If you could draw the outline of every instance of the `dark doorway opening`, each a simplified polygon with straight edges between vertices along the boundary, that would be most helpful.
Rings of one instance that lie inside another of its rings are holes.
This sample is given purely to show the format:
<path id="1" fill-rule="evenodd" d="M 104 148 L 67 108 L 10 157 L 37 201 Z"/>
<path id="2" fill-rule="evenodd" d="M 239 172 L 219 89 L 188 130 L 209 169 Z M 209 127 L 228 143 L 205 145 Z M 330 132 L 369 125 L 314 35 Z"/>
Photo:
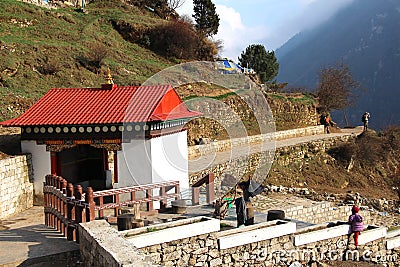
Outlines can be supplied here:
<path id="1" fill-rule="evenodd" d="M 104 158 L 104 149 L 96 148 L 89 145 L 79 145 L 72 148 L 64 150 L 59 153 L 59 171 L 62 177 L 75 185 L 80 184 L 85 192 L 88 186 L 90 186 L 95 190 L 102 190 L 106 189 L 106 172 L 104 166 L 105 159 Z"/>

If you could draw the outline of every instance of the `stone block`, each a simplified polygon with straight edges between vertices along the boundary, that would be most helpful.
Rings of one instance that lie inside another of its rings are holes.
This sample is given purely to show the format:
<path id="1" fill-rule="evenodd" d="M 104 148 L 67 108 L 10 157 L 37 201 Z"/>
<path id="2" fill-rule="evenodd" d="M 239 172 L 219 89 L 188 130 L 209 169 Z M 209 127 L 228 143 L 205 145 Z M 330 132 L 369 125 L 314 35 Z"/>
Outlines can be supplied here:
<path id="1" fill-rule="evenodd" d="M 220 230 L 220 221 L 212 218 L 200 217 L 196 217 L 194 218 L 186 219 L 179 221 L 179 225 L 174 226 L 176 222 L 161 224 L 160 223 L 160 227 L 166 226 L 170 226 L 169 228 L 161 229 L 157 231 L 153 232 L 143 233 L 139 235 L 135 235 L 128 238 L 127 237 L 127 241 L 135 246 L 135 247 L 140 248 L 150 246 L 156 244 L 160 244 L 169 242 L 189 237 L 207 234 L 211 232 L 215 232 Z M 135 230 L 129 230 L 130 233 L 136 233 Z M 142 231 L 142 229 L 136 231 Z"/>
<path id="2" fill-rule="evenodd" d="M 192 252 L 193 255 L 197 255 L 204 254 L 208 252 L 208 247 L 204 247 L 200 248 Z"/>
<path id="3" fill-rule="evenodd" d="M 213 258 L 217 258 L 220 257 L 220 253 L 218 249 L 213 249 L 208 252 L 209 256 Z"/>
<path id="4" fill-rule="evenodd" d="M 396 248 L 399 248 L 400 246 L 400 236 L 396 236 L 391 238 L 390 238 L 386 240 L 386 248 L 389 250 Z"/>
<path id="5" fill-rule="evenodd" d="M 319 230 L 297 235 L 294 238 L 294 244 L 295 246 L 299 246 L 304 244 L 308 244 L 323 240 L 340 236 L 345 235 L 347 235 L 349 231 L 349 226 L 347 225 L 339 225 L 341 226 L 337 226 Z"/>
<path id="6" fill-rule="evenodd" d="M 374 229 L 364 230 L 360 236 L 359 237 L 359 244 L 362 245 L 372 241 L 377 240 L 386 236 L 387 232 L 387 228 L 385 227 L 375 227 Z M 366 226 L 366 228 L 369 227 L 374 227 L 372 226 Z"/>
<path id="7" fill-rule="evenodd" d="M 203 255 L 198 256 L 197 261 L 200 262 L 206 262 L 208 259 L 208 255 L 205 254 Z"/>
<path id="8" fill-rule="evenodd" d="M 162 257 L 162 261 L 165 262 L 174 260 L 179 259 L 181 255 L 181 251 L 175 250 L 175 251 L 168 253 L 163 253 Z"/>
<path id="9" fill-rule="evenodd" d="M 266 223 L 260 224 L 259 223 L 257 228 L 244 228 L 244 230 L 238 229 L 230 230 L 226 231 L 227 234 L 218 238 L 219 250 L 224 249 L 236 247 L 245 245 L 264 240 L 271 239 L 271 243 L 274 242 L 278 243 L 278 240 L 274 238 L 277 237 L 282 236 L 296 232 L 296 224 L 291 222 L 286 222 L 282 224 L 272 225 L 270 221 Z"/>
<path id="10" fill-rule="evenodd" d="M 206 239 L 205 244 L 205 246 L 209 247 L 207 246 L 213 246 L 214 244 L 214 240 L 212 239 Z"/>
<path id="11" fill-rule="evenodd" d="M 209 262 L 209 266 L 211 267 L 220 266 L 222 264 L 222 260 L 221 258 L 217 258 L 215 259 L 214 259 Z"/>
<path id="12" fill-rule="evenodd" d="M 228 264 L 232 262 L 231 255 L 229 254 L 227 254 L 223 256 L 223 263 Z"/>

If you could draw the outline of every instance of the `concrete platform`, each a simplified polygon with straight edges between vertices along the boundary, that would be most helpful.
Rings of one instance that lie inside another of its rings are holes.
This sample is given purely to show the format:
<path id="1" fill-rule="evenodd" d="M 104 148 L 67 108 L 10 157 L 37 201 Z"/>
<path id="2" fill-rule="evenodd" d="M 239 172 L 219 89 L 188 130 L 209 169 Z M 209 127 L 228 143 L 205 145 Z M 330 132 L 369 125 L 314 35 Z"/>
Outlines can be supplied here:
<path id="1" fill-rule="evenodd" d="M 43 206 L 36 206 L 18 214 L 9 217 L 0 221 L 0 267 L 11 266 L 79 266 L 79 244 L 72 241 L 68 241 L 59 233 L 55 230 L 44 226 L 44 217 Z"/>

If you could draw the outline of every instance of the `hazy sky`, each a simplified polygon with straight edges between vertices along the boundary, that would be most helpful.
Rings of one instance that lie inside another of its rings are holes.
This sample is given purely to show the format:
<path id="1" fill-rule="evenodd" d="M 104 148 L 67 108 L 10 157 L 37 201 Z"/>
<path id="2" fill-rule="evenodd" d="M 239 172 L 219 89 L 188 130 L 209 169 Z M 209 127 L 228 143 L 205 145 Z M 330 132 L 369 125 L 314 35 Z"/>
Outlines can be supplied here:
<path id="1" fill-rule="evenodd" d="M 241 52 L 250 44 L 263 44 L 267 50 L 276 50 L 294 35 L 302 30 L 315 26 L 324 21 L 334 14 L 337 10 L 352 2 L 354 0 L 213 0 L 220 18 L 220 26 L 218 34 L 214 38 L 223 40 L 224 49 L 222 56 L 227 57 L 236 61 Z M 177 11 L 181 14 L 193 15 L 193 7 L 192 0 L 186 0 L 185 4 Z"/>

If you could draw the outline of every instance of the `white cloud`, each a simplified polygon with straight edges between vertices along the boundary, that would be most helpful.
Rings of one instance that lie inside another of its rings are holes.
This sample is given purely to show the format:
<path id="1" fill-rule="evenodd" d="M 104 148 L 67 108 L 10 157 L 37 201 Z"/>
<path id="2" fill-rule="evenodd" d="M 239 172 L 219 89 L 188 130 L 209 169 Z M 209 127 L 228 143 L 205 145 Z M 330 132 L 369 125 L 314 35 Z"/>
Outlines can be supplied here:
<path id="1" fill-rule="evenodd" d="M 193 13 L 193 1 L 191 0 L 185 0 L 184 4 L 179 8 L 176 10 L 180 15 L 184 15 L 185 14 L 191 16 Z"/>
<path id="2" fill-rule="evenodd" d="M 267 50 L 275 50 L 297 33 L 305 29 L 313 27 L 323 22 L 336 13 L 338 9 L 350 3 L 354 0 L 272 0 L 213 0 L 216 5 L 216 10 L 220 17 L 220 25 L 218 33 L 215 38 L 223 41 L 224 50 L 222 56 L 230 58 L 236 61 L 241 52 L 250 44 L 263 43 Z M 184 5 L 177 10 L 179 14 L 187 14 L 191 16 L 193 13 L 193 4 L 192 0 L 186 0 Z"/>
<path id="3" fill-rule="evenodd" d="M 257 27 L 248 28 L 244 25 L 241 18 L 241 14 L 231 7 L 228 7 L 224 5 L 216 5 L 216 10 L 219 15 L 220 19 L 220 25 L 218 33 L 215 37 L 215 39 L 219 39 L 223 41 L 223 48 L 222 56 L 232 59 L 236 62 L 238 56 L 247 46 L 253 43 L 260 43 L 263 38 L 265 38 L 267 32 L 266 28 L 261 25 Z"/>
<path id="4" fill-rule="evenodd" d="M 301 4 L 306 5 L 308 5 L 313 2 L 318 1 L 316 0 L 300 0 Z"/>

